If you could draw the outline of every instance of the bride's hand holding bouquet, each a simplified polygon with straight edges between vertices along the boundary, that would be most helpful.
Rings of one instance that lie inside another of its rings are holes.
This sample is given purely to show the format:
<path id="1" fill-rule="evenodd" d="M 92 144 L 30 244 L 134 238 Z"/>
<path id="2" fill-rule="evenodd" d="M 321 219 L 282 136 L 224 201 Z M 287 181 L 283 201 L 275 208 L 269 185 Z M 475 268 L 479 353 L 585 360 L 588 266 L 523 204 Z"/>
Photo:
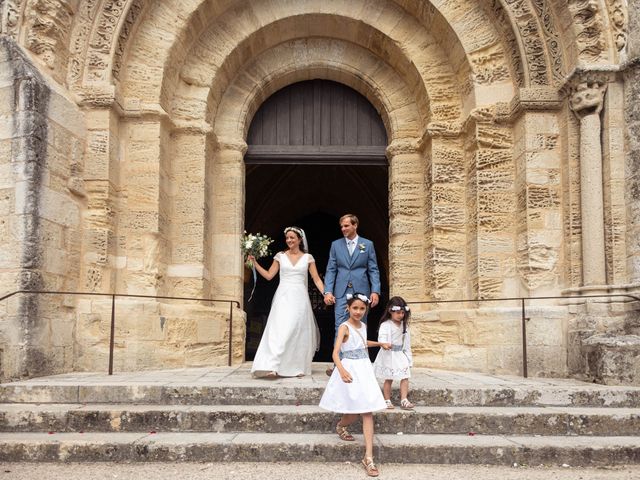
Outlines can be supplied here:
<path id="1" fill-rule="evenodd" d="M 260 234 L 248 234 L 245 232 L 241 241 L 241 247 L 246 266 L 252 270 L 253 276 L 253 287 L 248 301 L 251 301 L 255 288 L 257 279 L 256 268 L 257 263 L 256 260 L 260 258 L 265 257 L 269 254 L 269 245 L 274 242 L 270 237 Z"/>
<path id="2" fill-rule="evenodd" d="M 245 232 L 242 239 L 241 246 L 244 258 L 245 258 L 245 265 L 249 268 L 253 269 L 255 260 L 257 259 L 265 257 L 269 254 L 269 245 L 274 242 L 269 236 L 258 233 L 256 234 L 248 234 Z"/>

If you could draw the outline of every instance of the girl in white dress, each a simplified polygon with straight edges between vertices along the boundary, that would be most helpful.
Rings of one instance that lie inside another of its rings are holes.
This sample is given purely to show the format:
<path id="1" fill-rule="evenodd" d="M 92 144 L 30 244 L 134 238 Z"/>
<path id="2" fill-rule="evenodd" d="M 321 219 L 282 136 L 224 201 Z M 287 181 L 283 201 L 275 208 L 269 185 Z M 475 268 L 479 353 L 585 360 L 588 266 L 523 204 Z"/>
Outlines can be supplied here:
<path id="1" fill-rule="evenodd" d="M 331 376 L 321 399 L 319 406 L 324 409 L 343 414 L 336 426 L 336 431 L 342 440 L 353 441 L 354 437 L 348 432 L 347 427 L 358 419 L 358 414 L 362 417 L 363 433 L 365 444 L 365 456 L 362 462 L 366 471 L 369 476 L 378 476 L 379 472 L 373 460 L 373 442 L 374 428 L 372 411 L 384 410 L 386 406 L 370 362 L 367 347 L 380 345 L 383 349 L 390 348 L 390 344 L 367 340 L 366 324 L 361 321 L 367 310 L 369 299 L 363 294 L 354 293 L 352 297 L 347 293 L 347 308 L 350 318 L 339 327 L 334 347 L 332 357 L 336 366 Z"/>
<path id="2" fill-rule="evenodd" d="M 412 360 L 411 341 L 408 325 L 410 316 L 410 310 L 403 298 L 398 296 L 390 298 L 380 322 L 378 341 L 391 344 L 391 349 L 379 351 L 374 364 L 374 370 L 377 377 L 384 380 L 383 391 L 387 409 L 393 409 L 394 407 L 391 401 L 391 390 L 393 380 L 400 380 L 400 388 L 401 408 L 405 410 L 411 410 L 415 407 L 408 399 L 410 369 L 413 364 Z"/>
<path id="3" fill-rule="evenodd" d="M 280 271 L 280 283 L 274 295 L 266 326 L 254 359 L 251 372 L 254 376 L 271 378 L 301 376 L 311 374 L 311 365 L 313 357 L 319 346 L 319 332 L 308 294 L 308 274 L 310 274 L 317 288 L 322 292 L 324 287 L 317 270 L 314 258 L 307 252 L 305 232 L 298 227 L 287 227 L 284 231 L 287 250 L 276 254 L 273 262 L 268 271 L 259 265 L 253 256 L 248 256 L 249 260 L 253 261 L 257 271 L 266 279 L 270 280 Z"/>

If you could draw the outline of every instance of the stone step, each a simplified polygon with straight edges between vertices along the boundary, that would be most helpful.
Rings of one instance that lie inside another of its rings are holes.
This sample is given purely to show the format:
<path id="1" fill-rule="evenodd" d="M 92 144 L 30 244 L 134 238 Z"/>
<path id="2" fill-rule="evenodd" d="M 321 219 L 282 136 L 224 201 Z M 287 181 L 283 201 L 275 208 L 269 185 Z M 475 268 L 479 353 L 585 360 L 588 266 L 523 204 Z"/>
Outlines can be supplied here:
<path id="1" fill-rule="evenodd" d="M 206 433 L 63 433 L 57 434 L 35 433 L 5 433 L 0 439 L 0 462 L 40 461 L 45 462 L 100 462 L 104 461 L 131 462 L 182 462 L 251 461 L 322 462 L 359 461 L 363 454 L 362 436 L 356 435 L 356 442 L 343 442 L 334 434 Z M 525 436 L 445 435 L 400 435 L 376 434 L 374 456 L 379 463 L 429 463 L 450 464 L 455 463 L 505 465 L 542 465 L 601 466 L 640 464 L 640 445 L 636 436 L 594 437 L 551 436 L 547 437 Z"/>
<path id="2" fill-rule="evenodd" d="M 280 382 L 253 381 L 250 385 L 234 385 L 229 383 L 222 385 L 167 384 L 138 382 L 132 383 L 81 383 L 73 384 L 45 382 L 41 383 L 33 380 L 27 382 L 17 382 L 0 386 L 0 403 L 70 403 L 93 404 L 125 403 L 130 404 L 197 405 L 318 405 L 325 384 L 314 381 L 315 385 Z M 585 386 L 568 384 L 539 387 L 527 385 L 519 387 L 489 386 L 411 387 L 410 397 L 413 403 L 422 406 L 554 406 L 640 408 L 640 387 Z M 394 398 L 397 404 L 397 391 Z"/>
<path id="3" fill-rule="evenodd" d="M 0 431 L 9 432 L 204 432 L 322 433 L 332 433 L 338 415 L 313 406 L 164 406 L 99 404 L 95 405 L 61 404 L 0 404 Z M 615 436 L 636 435 L 640 433 L 640 409 L 610 408 L 558 407 L 417 407 L 414 411 L 388 410 L 375 414 L 376 432 L 392 434 L 466 434 L 470 432 L 489 435 L 584 435 Z"/>

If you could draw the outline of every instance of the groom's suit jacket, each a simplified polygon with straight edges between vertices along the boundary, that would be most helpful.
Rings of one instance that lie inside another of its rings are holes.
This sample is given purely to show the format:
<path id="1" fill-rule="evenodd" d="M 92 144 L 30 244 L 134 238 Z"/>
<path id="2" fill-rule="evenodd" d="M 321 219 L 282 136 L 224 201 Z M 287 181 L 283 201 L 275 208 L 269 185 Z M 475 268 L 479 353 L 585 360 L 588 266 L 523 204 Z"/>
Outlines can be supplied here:
<path id="1" fill-rule="evenodd" d="M 344 296 L 350 283 L 354 292 L 362 293 L 369 296 L 371 292 L 380 294 L 380 278 L 374 246 L 370 240 L 359 236 L 354 252 L 350 255 L 344 237 L 332 242 L 329 259 L 325 276 L 325 292 L 330 292 L 337 298 Z"/>

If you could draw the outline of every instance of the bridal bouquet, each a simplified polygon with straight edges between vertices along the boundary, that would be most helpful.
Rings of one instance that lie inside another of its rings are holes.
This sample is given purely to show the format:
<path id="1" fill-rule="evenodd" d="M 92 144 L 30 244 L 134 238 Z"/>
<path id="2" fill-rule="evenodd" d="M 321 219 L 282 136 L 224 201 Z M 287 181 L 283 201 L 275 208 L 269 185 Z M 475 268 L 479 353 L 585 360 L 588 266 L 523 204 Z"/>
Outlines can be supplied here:
<path id="1" fill-rule="evenodd" d="M 245 261 L 245 265 L 250 268 L 251 268 L 253 276 L 253 285 L 250 296 L 248 300 L 250 302 L 253 296 L 255 290 L 257 279 L 256 269 L 252 261 L 247 259 L 248 255 L 252 255 L 257 259 L 267 256 L 269 252 L 269 245 L 274 242 L 271 238 L 265 235 L 257 234 L 247 234 L 245 231 L 241 241 L 241 247 Z"/>
<path id="2" fill-rule="evenodd" d="M 253 255 L 256 259 L 266 257 L 269 253 L 269 245 L 274 242 L 269 236 L 258 234 L 248 234 L 245 232 L 242 238 L 241 245 L 242 251 L 245 261 L 246 266 L 253 269 L 253 263 L 247 259 L 248 255 Z"/>

